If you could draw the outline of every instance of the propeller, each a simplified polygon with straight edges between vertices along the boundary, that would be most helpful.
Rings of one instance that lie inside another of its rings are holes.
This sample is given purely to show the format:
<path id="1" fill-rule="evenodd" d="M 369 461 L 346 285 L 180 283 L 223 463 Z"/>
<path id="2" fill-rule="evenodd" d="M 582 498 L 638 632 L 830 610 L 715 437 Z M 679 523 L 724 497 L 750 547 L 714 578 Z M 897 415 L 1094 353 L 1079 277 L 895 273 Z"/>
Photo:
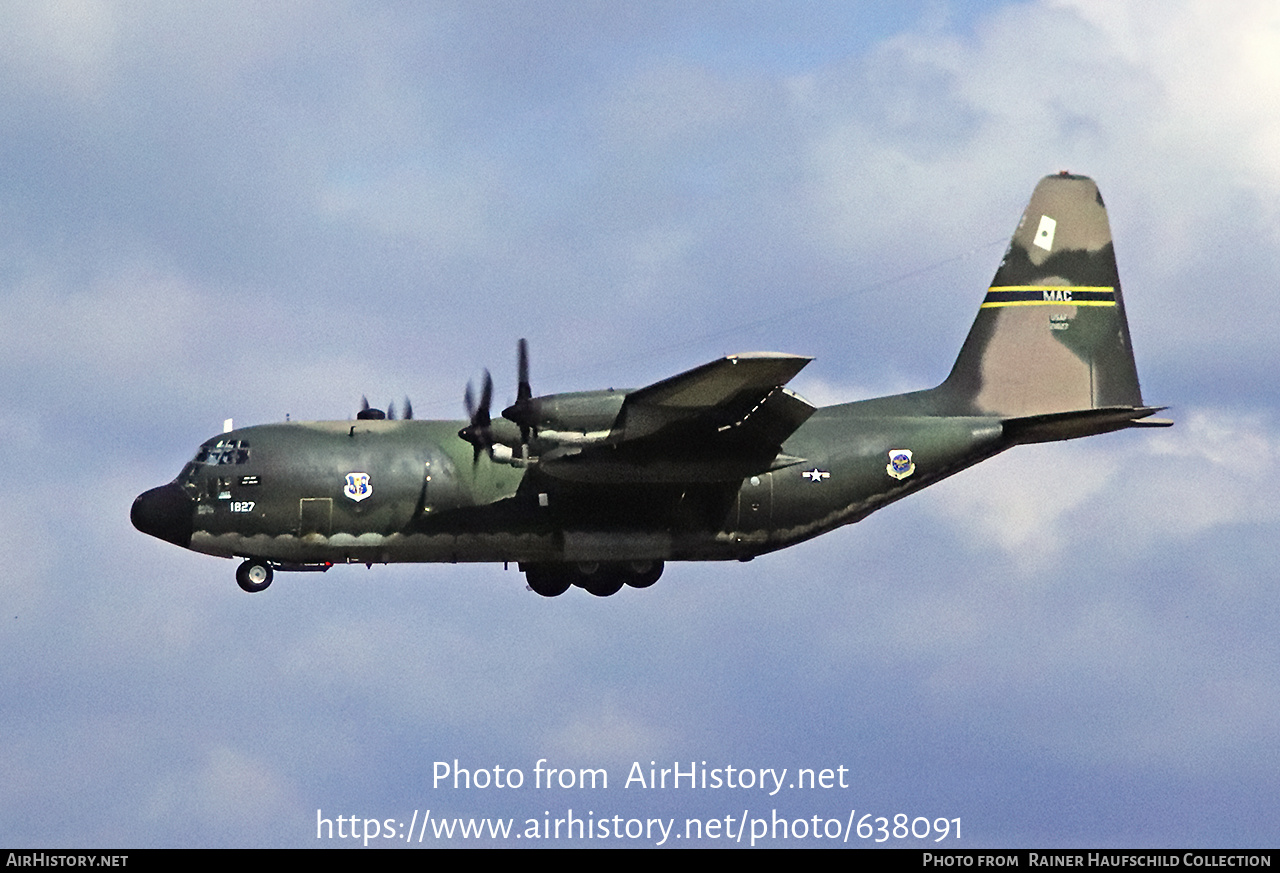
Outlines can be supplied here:
<path id="1" fill-rule="evenodd" d="M 473 445 L 473 465 L 478 463 L 480 453 L 487 450 L 493 455 L 495 449 L 490 408 L 492 399 L 493 383 L 490 373 L 485 369 L 480 398 L 478 403 L 473 386 L 469 381 L 464 394 L 464 403 L 469 420 L 469 425 L 459 431 L 459 437 Z M 528 342 L 523 338 L 518 341 L 518 385 L 516 402 L 502 412 L 503 417 L 520 426 L 521 454 L 527 464 L 529 443 L 532 436 L 536 435 L 535 429 L 538 419 L 538 403 L 533 397 L 529 373 Z M 511 454 L 507 449 L 510 443 L 503 443 L 503 461 L 511 461 Z"/>
<path id="2" fill-rule="evenodd" d="M 519 425 L 520 429 L 522 446 L 527 447 L 538 418 L 538 408 L 533 399 L 529 373 L 528 342 L 522 337 L 518 342 L 518 388 L 516 402 L 502 412 L 503 417 Z"/>
<path id="3" fill-rule="evenodd" d="M 362 395 L 361 403 L 361 407 L 356 416 L 357 420 L 381 420 L 389 417 L 382 410 L 375 408 L 371 408 L 366 396 Z"/>
<path id="4" fill-rule="evenodd" d="M 361 407 L 356 416 L 357 420 L 396 420 L 397 416 L 394 401 L 389 403 L 385 411 L 370 406 L 366 396 L 362 395 Z M 413 416 L 412 407 L 407 395 L 404 401 L 404 413 L 401 420 L 411 420 Z"/>
<path id="5" fill-rule="evenodd" d="M 491 406 L 493 383 L 489 372 L 486 368 L 478 405 L 470 381 L 464 393 L 464 403 L 470 423 L 458 432 L 459 437 L 473 445 L 473 465 L 477 464 L 481 452 L 492 446 L 490 404 Z"/>

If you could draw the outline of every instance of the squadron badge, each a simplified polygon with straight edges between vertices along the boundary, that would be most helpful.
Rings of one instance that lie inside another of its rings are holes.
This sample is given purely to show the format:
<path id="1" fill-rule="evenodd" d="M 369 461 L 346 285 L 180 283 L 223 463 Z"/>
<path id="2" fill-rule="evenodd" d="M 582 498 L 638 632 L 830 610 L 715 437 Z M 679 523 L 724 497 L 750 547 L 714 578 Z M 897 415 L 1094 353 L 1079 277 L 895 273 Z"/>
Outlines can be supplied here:
<path id="1" fill-rule="evenodd" d="M 344 495 L 354 501 L 359 502 L 372 495 L 372 488 L 369 474 L 361 472 L 354 472 L 346 475 L 345 480 L 346 484 L 343 490 Z"/>
<path id="2" fill-rule="evenodd" d="M 888 451 L 889 462 L 885 471 L 892 477 L 899 480 L 905 479 L 915 472 L 915 465 L 912 459 L 912 451 L 905 449 L 896 449 Z"/>

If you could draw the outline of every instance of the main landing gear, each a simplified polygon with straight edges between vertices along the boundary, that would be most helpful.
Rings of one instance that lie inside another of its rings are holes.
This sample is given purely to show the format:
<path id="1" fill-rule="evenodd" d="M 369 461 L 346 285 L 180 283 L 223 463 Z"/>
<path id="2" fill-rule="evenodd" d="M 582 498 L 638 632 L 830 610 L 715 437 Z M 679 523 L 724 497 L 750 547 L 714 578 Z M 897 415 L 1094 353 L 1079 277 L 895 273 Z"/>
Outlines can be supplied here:
<path id="1" fill-rule="evenodd" d="M 634 588 L 647 588 L 654 584 L 662 574 L 665 564 L 661 561 L 634 561 L 626 562 L 538 563 L 520 564 L 520 569 L 525 572 L 528 585 L 535 592 L 545 597 L 554 597 L 564 593 L 570 586 L 575 585 L 596 596 L 605 597 L 615 594 L 626 584 Z"/>

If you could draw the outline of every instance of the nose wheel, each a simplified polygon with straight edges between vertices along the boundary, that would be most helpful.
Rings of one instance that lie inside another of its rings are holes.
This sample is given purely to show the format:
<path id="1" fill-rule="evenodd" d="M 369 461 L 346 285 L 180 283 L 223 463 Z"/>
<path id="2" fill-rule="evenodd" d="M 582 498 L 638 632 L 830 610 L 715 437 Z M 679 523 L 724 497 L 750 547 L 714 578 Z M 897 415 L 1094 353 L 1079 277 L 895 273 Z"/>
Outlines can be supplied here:
<path id="1" fill-rule="evenodd" d="M 237 568 L 236 575 L 237 584 L 245 591 L 251 593 L 255 593 L 263 590 L 270 586 L 273 578 L 273 569 L 268 563 L 254 559 L 248 559 Z"/>

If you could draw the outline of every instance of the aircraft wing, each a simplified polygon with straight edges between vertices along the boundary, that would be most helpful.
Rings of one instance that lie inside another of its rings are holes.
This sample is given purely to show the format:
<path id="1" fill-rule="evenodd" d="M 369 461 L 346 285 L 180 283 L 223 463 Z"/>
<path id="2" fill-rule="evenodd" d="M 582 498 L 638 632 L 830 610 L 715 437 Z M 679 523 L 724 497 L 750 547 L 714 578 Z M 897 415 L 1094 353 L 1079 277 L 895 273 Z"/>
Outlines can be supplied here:
<path id="1" fill-rule="evenodd" d="M 631 392 L 626 396 L 618 421 L 624 440 L 639 439 L 673 427 L 682 428 L 699 424 L 714 430 L 741 425 L 766 398 L 796 375 L 812 358 L 776 353 L 749 353 L 728 356 Z"/>
<path id="2" fill-rule="evenodd" d="M 813 359 L 782 353 L 748 353 L 728 356 L 628 393 L 606 442 L 543 460 L 544 470 L 551 475 L 586 481 L 632 482 L 725 481 L 771 468 L 783 441 L 813 413 L 816 408 L 783 386 Z"/>

